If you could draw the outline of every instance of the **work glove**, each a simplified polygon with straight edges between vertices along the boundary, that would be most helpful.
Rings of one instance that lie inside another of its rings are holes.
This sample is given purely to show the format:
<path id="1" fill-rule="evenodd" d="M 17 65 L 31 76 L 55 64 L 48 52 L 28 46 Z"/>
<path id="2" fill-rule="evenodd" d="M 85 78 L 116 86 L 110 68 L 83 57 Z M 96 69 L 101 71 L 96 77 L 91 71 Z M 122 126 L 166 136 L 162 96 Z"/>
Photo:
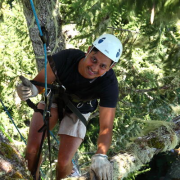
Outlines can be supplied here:
<path id="1" fill-rule="evenodd" d="M 20 80 L 23 82 L 20 84 L 16 85 L 16 88 L 18 95 L 22 101 L 25 101 L 30 98 L 33 97 L 37 96 L 39 92 L 38 91 L 38 90 L 35 85 L 32 84 L 29 80 L 22 76 L 20 76 Z"/>
<path id="2" fill-rule="evenodd" d="M 113 178 L 113 168 L 111 164 L 108 160 L 108 156 L 107 156 L 103 154 L 96 154 L 92 156 L 91 161 L 90 174 L 91 180 L 112 180 Z"/>

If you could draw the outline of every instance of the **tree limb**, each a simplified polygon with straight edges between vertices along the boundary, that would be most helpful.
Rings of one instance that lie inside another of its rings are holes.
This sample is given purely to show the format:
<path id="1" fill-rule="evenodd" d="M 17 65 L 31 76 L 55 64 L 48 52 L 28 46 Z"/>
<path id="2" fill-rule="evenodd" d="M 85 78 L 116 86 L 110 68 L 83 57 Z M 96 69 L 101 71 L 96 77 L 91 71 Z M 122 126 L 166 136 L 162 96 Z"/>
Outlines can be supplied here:
<path id="1" fill-rule="evenodd" d="M 125 151 L 120 152 L 111 159 L 111 162 L 113 166 L 113 180 L 117 180 L 122 179 L 128 176 L 128 174 L 138 170 L 145 164 L 149 162 L 150 162 L 154 155 L 159 154 L 157 153 L 169 151 L 173 149 L 179 144 L 180 140 L 180 116 L 177 116 L 177 117 L 173 119 L 172 123 L 168 123 L 161 121 L 162 122 L 156 121 L 150 122 L 148 123 L 153 123 L 156 127 L 158 124 L 158 128 L 154 129 L 154 131 L 149 132 L 147 135 L 136 138 L 128 147 Z M 88 172 L 85 176 L 78 178 L 67 178 L 65 179 L 80 180 L 89 180 L 90 178 Z"/>

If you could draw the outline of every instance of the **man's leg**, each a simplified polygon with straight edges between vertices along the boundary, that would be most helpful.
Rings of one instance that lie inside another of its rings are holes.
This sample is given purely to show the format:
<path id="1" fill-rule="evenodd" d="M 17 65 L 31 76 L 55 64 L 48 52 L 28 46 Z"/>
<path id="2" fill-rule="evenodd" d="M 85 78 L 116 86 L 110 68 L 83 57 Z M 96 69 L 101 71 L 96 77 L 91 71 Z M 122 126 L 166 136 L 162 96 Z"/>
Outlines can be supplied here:
<path id="1" fill-rule="evenodd" d="M 74 113 L 69 114 L 65 113 L 65 115 L 61 122 L 58 134 L 60 135 L 60 144 L 58 157 L 57 172 L 57 180 L 64 178 L 68 175 L 70 175 L 72 171 L 72 159 L 75 153 L 76 152 L 85 136 L 86 132 L 86 128 L 85 126 L 78 118 Z M 88 119 L 90 115 L 90 113 L 86 114 L 83 114 L 86 119 Z"/>
<path id="2" fill-rule="evenodd" d="M 42 137 L 42 134 L 44 133 L 39 133 L 38 130 L 42 127 L 44 123 L 43 121 L 43 117 L 40 113 L 36 112 L 34 112 L 30 125 L 30 129 L 29 132 L 27 145 L 26 150 L 26 159 L 28 162 L 28 168 L 31 173 L 33 173 L 35 170 L 36 165 L 36 161 L 39 150 Z M 57 108 L 51 108 L 51 116 L 49 124 L 51 129 L 54 127 L 57 122 L 58 118 Z M 39 176 L 39 171 L 40 161 L 38 167 L 36 178 L 37 180 Z M 39 104 L 38 107 L 40 109 L 44 109 L 44 105 L 43 104 Z"/>
<path id="3" fill-rule="evenodd" d="M 72 168 L 72 159 L 75 153 L 79 147 L 82 142 L 82 139 L 77 137 L 73 137 L 68 135 L 61 134 L 60 137 L 60 142 L 58 158 L 57 170 L 56 175 L 57 173 L 57 179 L 55 180 L 59 180 L 66 177 L 71 174 Z"/>

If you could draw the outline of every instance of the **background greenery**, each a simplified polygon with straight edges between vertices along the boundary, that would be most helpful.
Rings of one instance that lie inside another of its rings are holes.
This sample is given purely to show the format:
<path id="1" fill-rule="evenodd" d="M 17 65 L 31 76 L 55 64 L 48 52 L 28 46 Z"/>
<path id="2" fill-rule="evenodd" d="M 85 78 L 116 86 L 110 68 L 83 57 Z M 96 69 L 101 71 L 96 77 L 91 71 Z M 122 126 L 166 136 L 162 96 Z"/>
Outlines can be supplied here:
<path id="1" fill-rule="evenodd" d="M 158 120 L 165 121 L 171 121 L 172 118 L 180 114 L 180 87 L 180 70 L 180 2 L 177 0 L 150 0 L 146 1 L 136 0 L 130 0 L 126 1 L 110 0 L 103 1 L 95 0 L 89 1 L 75 0 L 60 0 L 60 11 L 64 25 L 75 24 L 78 35 L 69 40 L 75 47 L 85 51 L 95 38 L 104 32 L 114 34 L 122 41 L 124 48 L 123 55 L 114 69 L 118 79 L 120 92 L 115 121 L 114 126 L 114 132 L 112 145 L 109 151 L 109 156 L 112 156 L 125 148 L 132 137 L 136 136 L 143 131 L 144 125 L 147 121 L 154 121 Z M 4 103 L 24 137 L 27 138 L 28 127 L 32 114 L 32 110 L 19 100 L 15 91 L 15 84 L 19 81 L 18 76 L 23 75 L 29 79 L 33 78 L 37 71 L 35 60 L 24 17 L 21 4 L 16 0 L 6 1 L 0 1 L 0 98 Z M 96 143 L 98 132 L 98 117 L 94 117 L 88 127 L 88 132 L 84 141 L 77 154 L 75 159 L 79 159 L 79 164 L 82 171 L 88 164 L 85 163 L 96 150 Z M 0 105 L 0 128 L 6 134 L 18 145 L 20 150 L 23 154 L 24 145 L 17 131 L 7 115 L 4 111 L 2 105 Z M 57 148 L 56 141 L 53 140 L 53 158 L 56 159 L 57 155 Z M 42 168 L 46 172 L 48 161 L 45 160 Z M 154 17 L 152 11 L 153 7 L 155 11 Z M 57 126 L 53 132 L 56 134 Z M 150 18 L 155 20 L 150 23 Z M 133 179 L 134 175 L 128 178 Z"/>

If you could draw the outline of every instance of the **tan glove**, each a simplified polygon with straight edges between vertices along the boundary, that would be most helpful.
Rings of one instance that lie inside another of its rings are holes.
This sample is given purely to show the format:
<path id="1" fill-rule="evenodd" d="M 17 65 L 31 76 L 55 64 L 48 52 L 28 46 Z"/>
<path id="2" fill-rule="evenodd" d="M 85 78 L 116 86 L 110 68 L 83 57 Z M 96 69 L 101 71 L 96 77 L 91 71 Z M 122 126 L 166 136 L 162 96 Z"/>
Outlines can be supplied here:
<path id="1" fill-rule="evenodd" d="M 22 82 L 22 83 L 17 85 L 16 88 L 18 95 L 22 101 L 25 101 L 30 98 L 33 97 L 37 96 L 39 92 L 38 91 L 38 90 L 35 85 L 32 84 L 29 80 L 22 76 L 20 76 L 20 78 Z"/>
<path id="2" fill-rule="evenodd" d="M 91 180 L 112 180 L 113 178 L 113 168 L 111 164 L 108 160 L 108 156 L 107 156 L 103 154 L 96 154 L 92 156 L 91 161 L 90 174 Z"/>

